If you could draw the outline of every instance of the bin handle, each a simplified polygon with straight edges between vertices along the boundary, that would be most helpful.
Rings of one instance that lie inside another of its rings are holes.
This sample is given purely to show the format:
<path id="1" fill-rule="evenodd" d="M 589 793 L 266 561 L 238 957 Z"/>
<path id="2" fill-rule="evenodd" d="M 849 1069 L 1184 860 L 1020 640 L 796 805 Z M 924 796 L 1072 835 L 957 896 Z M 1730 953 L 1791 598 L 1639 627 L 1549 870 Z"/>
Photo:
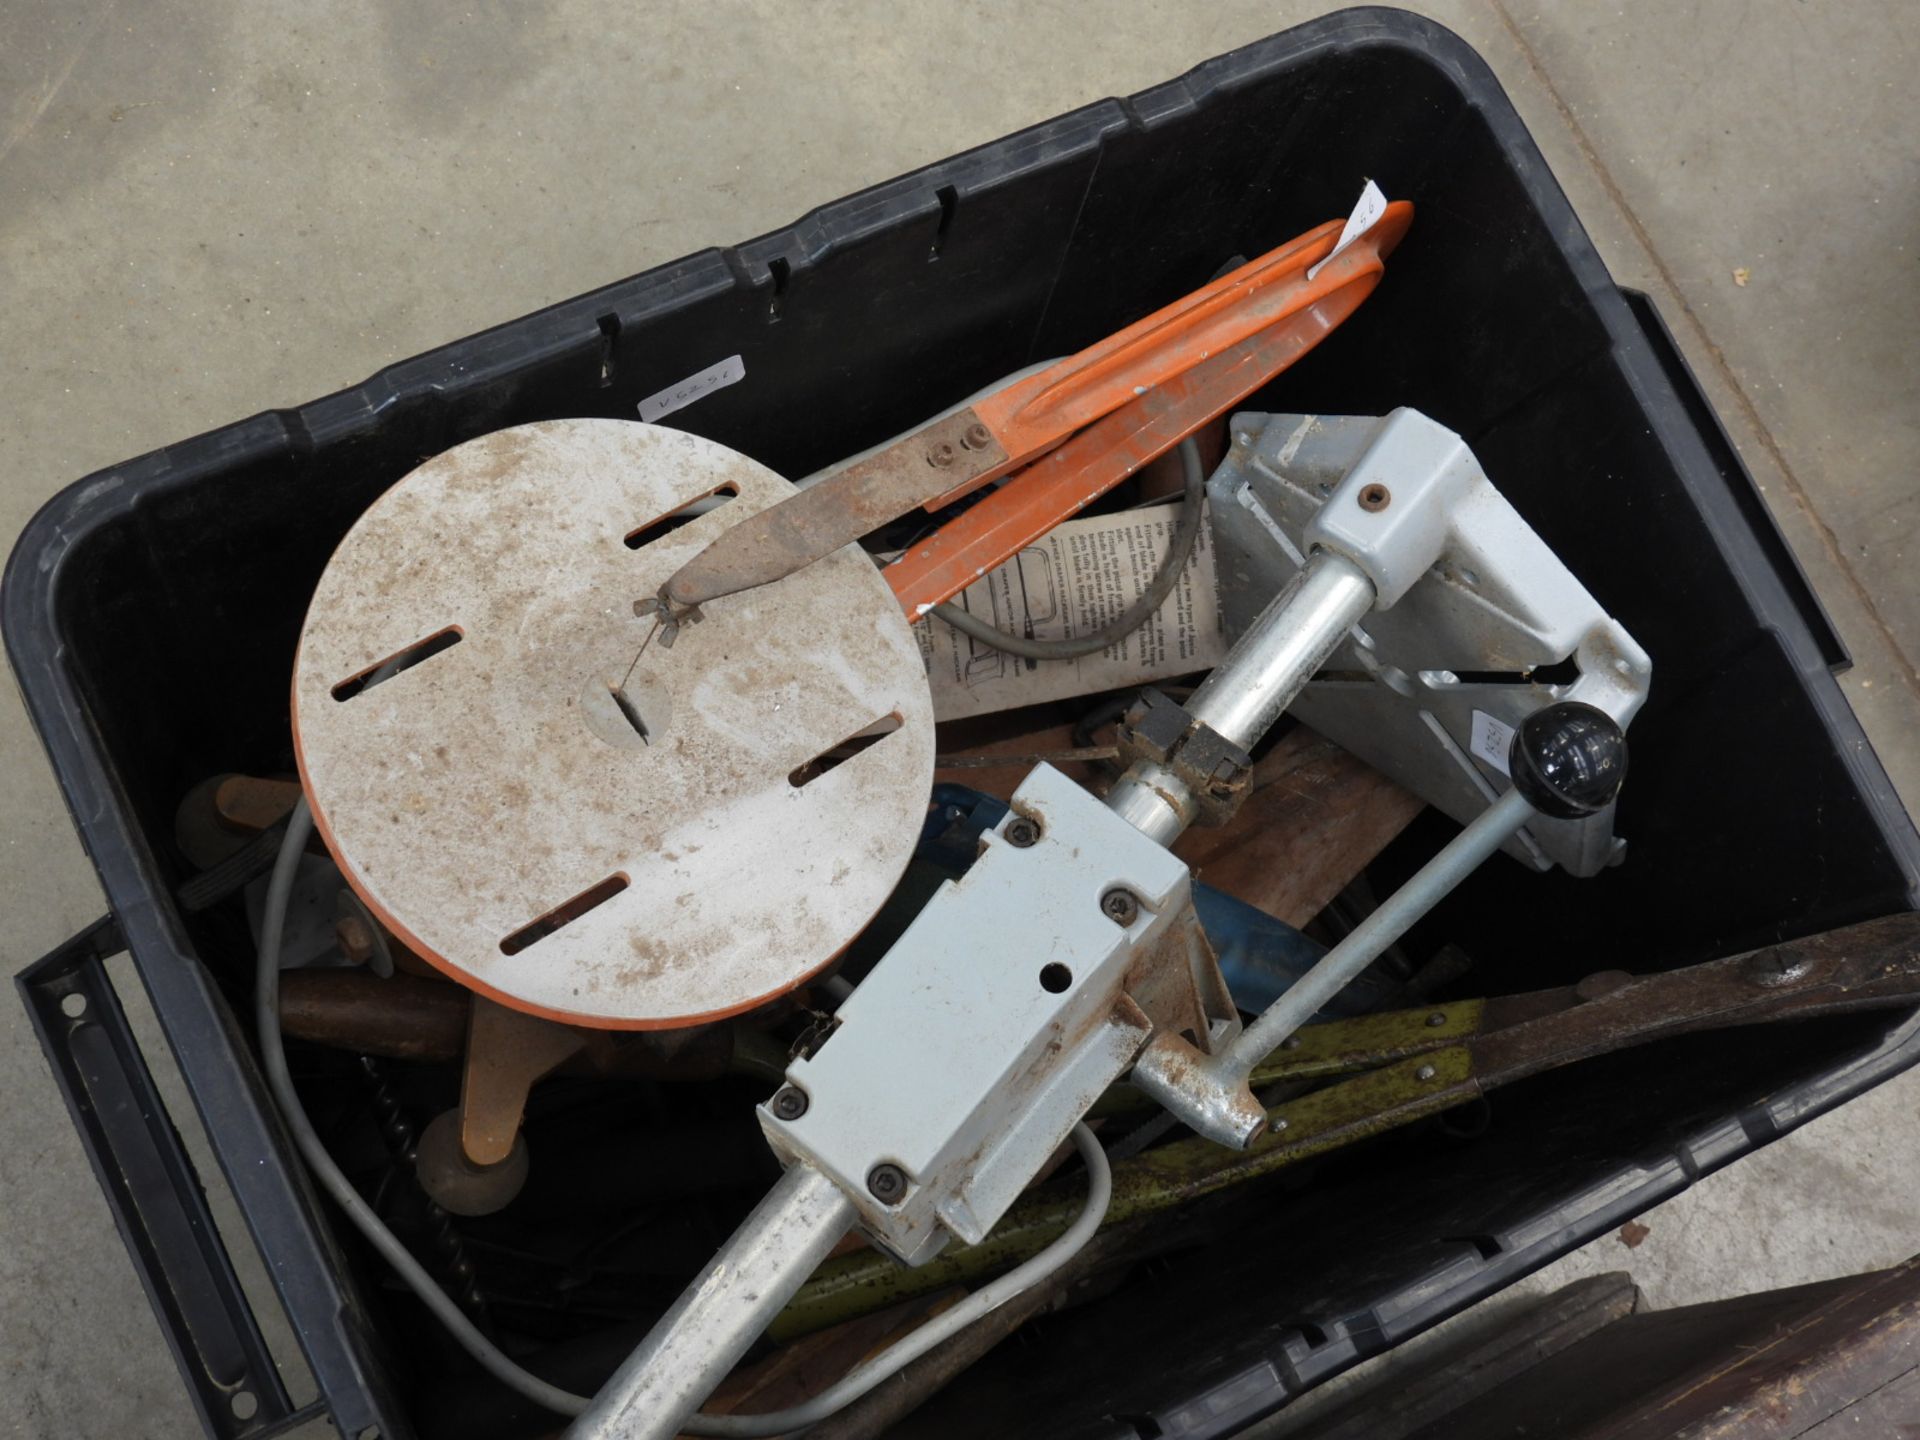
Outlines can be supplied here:
<path id="1" fill-rule="evenodd" d="M 294 1408 L 211 1216 L 201 1183 L 150 1073 L 103 962 L 127 948 L 116 919 L 108 914 L 18 973 L 17 988 L 110 1210 L 208 1435 L 220 1440 L 263 1440 L 326 1414 L 322 1401 Z"/>

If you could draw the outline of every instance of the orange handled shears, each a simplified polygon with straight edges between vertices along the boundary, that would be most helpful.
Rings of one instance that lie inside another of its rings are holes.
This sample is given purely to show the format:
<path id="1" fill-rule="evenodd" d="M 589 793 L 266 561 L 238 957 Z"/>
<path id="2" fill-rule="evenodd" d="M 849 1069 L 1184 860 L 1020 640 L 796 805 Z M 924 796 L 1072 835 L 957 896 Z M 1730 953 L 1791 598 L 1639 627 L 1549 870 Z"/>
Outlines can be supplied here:
<path id="1" fill-rule="evenodd" d="M 1010 473 L 1008 483 L 897 559 L 885 573 L 911 620 L 918 618 L 1272 379 L 1349 316 L 1379 284 L 1387 257 L 1411 223 L 1412 205 L 1396 201 L 1367 232 L 1333 255 L 1344 222 L 1325 223 L 1094 345 L 929 424 L 722 533 L 667 581 L 659 594 L 665 614 L 682 615 L 708 600 L 776 581 L 918 507 L 932 512 Z"/>

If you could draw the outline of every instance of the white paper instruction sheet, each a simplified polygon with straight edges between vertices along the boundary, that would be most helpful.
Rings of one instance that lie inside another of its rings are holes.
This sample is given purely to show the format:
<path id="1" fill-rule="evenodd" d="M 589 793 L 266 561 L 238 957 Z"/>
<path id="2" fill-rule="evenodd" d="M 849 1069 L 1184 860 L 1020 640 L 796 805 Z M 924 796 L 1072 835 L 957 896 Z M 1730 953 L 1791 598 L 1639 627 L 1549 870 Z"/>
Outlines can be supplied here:
<path id="1" fill-rule="evenodd" d="M 928 670 L 936 719 L 948 720 L 1170 678 L 1216 666 L 1227 651 L 1218 604 L 1210 526 L 1203 524 L 1193 555 L 1172 594 L 1147 624 L 1109 649 L 1071 661 L 1021 659 L 967 637 L 931 615 L 914 626 Z M 1176 504 L 1067 521 L 953 600 L 999 629 L 1042 640 L 1081 636 L 1105 624 L 1145 591 L 1167 552 L 1180 507 Z"/>

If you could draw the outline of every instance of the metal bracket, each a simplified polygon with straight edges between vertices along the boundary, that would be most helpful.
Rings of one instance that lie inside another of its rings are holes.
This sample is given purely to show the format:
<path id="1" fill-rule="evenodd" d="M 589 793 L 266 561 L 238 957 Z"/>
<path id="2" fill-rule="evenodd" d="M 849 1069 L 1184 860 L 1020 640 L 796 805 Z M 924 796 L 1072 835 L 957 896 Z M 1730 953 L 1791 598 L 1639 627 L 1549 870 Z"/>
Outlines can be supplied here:
<path id="1" fill-rule="evenodd" d="M 1194 806 L 1194 824 L 1218 825 L 1230 820 L 1246 796 L 1254 765 L 1248 752 L 1191 714 L 1186 708 L 1152 687 L 1145 689 L 1122 717 L 1116 739 L 1119 759 L 1129 764 L 1143 759 L 1165 767 L 1188 787 Z"/>
<path id="2" fill-rule="evenodd" d="M 852 1197 L 866 1232 L 910 1265 L 925 1262 L 954 1237 L 977 1244 L 1054 1153 L 1092 1102 L 1128 1069 L 1157 1024 L 1146 1008 L 1174 1009 L 1164 994 L 1132 998 L 1130 984 L 1164 974 L 1216 973 L 1210 952 L 1172 957 L 1162 946 L 1187 945 L 1192 913 L 1187 867 L 1060 773 L 1043 763 L 1023 783 L 981 857 L 960 881 L 946 884 L 837 1013 L 841 1024 L 823 1046 L 790 1066 L 787 1081 L 800 1098 L 761 1108 L 762 1127 L 781 1158 L 824 1171 Z M 1212 1031 L 1220 1004 L 1203 994 L 1187 1023 Z M 1016 841 L 1006 829 L 1025 821 Z"/>
<path id="3" fill-rule="evenodd" d="M 1208 484 L 1224 615 L 1233 636 L 1246 629 L 1316 549 L 1342 554 L 1366 571 L 1379 593 L 1374 611 L 1355 627 L 1289 711 L 1464 825 L 1506 791 L 1505 741 L 1527 715 L 1563 699 L 1593 704 L 1625 728 L 1647 695 L 1652 666 L 1644 650 L 1610 616 L 1495 488 L 1460 437 L 1412 409 L 1383 416 L 1235 415 L 1231 450 Z M 1580 821 L 1536 817 L 1504 846 L 1507 853 L 1540 870 L 1556 864 L 1575 875 L 1591 875 L 1620 859 L 1625 843 L 1613 838 L 1611 808 Z"/>
<path id="4" fill-rule="evenodd" d="M 157 1089 L 102 962 L 127 948 L 112 916 L 101 919 L 19 973 L 15 983 L 113 1216 L 206 1432 L 220 1440 L 263 1440 L 326 1414 L 321 1402 L 294 1408 L 211 1217 L 201 1185 Z"/>

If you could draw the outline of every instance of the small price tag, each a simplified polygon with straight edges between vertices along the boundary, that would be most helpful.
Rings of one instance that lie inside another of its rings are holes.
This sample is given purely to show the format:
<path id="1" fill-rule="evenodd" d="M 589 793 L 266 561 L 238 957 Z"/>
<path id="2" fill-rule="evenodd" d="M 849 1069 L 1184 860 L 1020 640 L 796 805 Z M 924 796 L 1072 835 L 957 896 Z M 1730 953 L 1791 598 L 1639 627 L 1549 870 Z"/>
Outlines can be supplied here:
<path id="1" fill-rule="evenodd" d="M 638 404 L 639 419 L 651 423 L 691 404 L 716 390 L 737 383 L 745 377 L 743 357 L 737 354 L 643 399 Z"/>
<path id="2" fill-rule="evenodd" d="M 1509 775 L 1509 754 L 1515 731 L 1513 727 L 1486 712 L 1475 710 L 1472 714 L 1470 748 L 1472 755 L 1505 776 Z"/>
<path id="3" fill-rule="evenodd" d="M 1384 195 L 1375 182 L 1369 178 L 1334 247 L 1326 257 L 1309 268 L 1306 273 L 1307 281 L 1313 280 L 1319 271 L 1370 229 L 1383 215 L 1388 203 Z"/>

